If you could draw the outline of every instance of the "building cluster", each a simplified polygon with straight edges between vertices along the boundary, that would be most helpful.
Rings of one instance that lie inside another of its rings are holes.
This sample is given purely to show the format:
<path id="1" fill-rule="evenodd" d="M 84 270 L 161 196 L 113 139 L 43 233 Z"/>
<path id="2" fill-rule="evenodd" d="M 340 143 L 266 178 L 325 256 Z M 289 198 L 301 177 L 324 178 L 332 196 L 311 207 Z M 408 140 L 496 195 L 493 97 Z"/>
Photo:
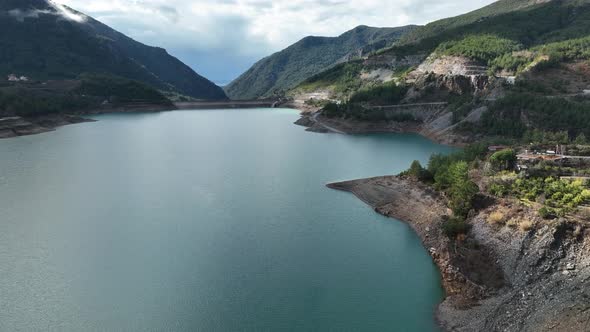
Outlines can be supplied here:
<path id="1" fill-rule="evenodd" d="M 10 74 L 9 76 L 8 74 L 7 80 L 10 82 L 25 82 L 29 81 L 29 78 L 25 76 L 20 76 L 20 77 L 15 74 Z"/>

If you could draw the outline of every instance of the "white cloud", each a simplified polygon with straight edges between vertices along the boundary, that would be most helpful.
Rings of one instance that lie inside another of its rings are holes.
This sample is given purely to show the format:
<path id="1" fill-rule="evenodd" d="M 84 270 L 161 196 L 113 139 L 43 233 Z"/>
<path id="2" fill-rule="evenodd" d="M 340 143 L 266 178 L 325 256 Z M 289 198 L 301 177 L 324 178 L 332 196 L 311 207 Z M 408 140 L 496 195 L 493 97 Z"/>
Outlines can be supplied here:
<path id="1" fill-rule="evenodd" d="M 224 48 L 231 44 L 233 50 L 245 54 L 264 54 L 281 49 L 307 35 L 320 35 L 335 36 L 360 24 L 375 26 L 399 26 L 409 24 L 423 24 L 436 19 L 459 14 L 493 2 L 492 0 L 329 0 L 109 0 L 54 0 L 86 13 L 140 39 L 145 37 L 147 43 L 174 46 L 180 46 Z"/>
<path id="2" fill-rule="evenodd" d="M 50 3 L 55 9 L 58 14 L 59 15 L 66 19 L 74 21 L 81 23 L 85 21 L 86 20 L 86 16 L 85 15 L 76 13 L 65 7 L 63 4 L 57 3 L 50 1 Z"/>
<path id="3" fill-rule="evenodd" d="M 46 9 L 30 9 L 25 11 L 18 9 L 9 10 L 8 13 L 11 16 L 22 22 L 27 18 L 37 18 L 41 15 L 54 15 L 59 17 L 62 19 L 74 21 L 81 23 L 85 21 L 87 18 L 85 15 L 76 13 L 59 3 L 55 3 L 49 0 L 49 4 L 54 10 Z"/>
<path id="4" fill-rule="evenodd" d="M 194 66 L 203 71 L 208 69 L 195 57 L 209 52 L 213 55 L 245 59 L 249 62 L 282 49 L 307 35 L 336 36 L 358 25 L 383 26 L 393 27 L 411 24 L 423 24 L 433 20 L 456 15 L 473 10 L 493 2 L 492 0 L 278 0 L 54 0 L 90 15 L 120 31 L 146 44 L 161 46 L 173 51 L 178 50 L 185 54 L 194 53 L 195 58 L 191 59 Z"/>

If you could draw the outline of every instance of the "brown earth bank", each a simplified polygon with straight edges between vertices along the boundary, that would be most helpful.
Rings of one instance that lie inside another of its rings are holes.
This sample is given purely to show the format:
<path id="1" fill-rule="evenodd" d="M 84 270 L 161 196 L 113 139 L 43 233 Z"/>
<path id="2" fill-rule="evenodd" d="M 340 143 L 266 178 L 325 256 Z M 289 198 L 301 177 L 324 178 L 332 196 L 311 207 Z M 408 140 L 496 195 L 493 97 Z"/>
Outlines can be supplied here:
<path id="1" fill-rule="evenodd" d="M 408 223 L 416 232 L 441 272 L 446 298 L 436 309 L 436 320 L 445 331 L 590 331 L 590 232 L 585 230 L 583 226 L 563 218 L 550 221 L 543 220 L 531 209 L 518 202 L 507 199 L 496 199 L 485 196 L 478 197 L 477 211 L 471 214 L 468 221 L 472 228 L 466 236 L 452 241 L 442 231 L 442 224 L 451 211 L 447 208 L 445 198 L 428 186 L 408 178 L 393 176 L 380 177 L 329 184 L 330 188 L 351 192 L 379 213 Z M 504 224 L 490 221 L 492 212 L 511 220 Z"/>

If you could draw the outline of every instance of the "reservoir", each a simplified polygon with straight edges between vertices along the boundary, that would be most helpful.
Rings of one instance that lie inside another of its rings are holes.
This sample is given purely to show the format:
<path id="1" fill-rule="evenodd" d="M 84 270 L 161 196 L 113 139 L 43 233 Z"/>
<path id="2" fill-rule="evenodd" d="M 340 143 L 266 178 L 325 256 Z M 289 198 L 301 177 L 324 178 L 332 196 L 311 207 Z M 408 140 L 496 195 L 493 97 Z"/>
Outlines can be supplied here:
<path id="1" fill-rule="evenodd" d="M 431 154 L 453 151 L 416 135 L 347 135 L 310 133 L 292 123 L 298 119 L 297 111 L 286 109 L 252 109 L 248 110 L 183 111 L 143 114 L 112 114 L 95 116 L 98 122 L 67 126 L 47 134 L 0 140 L 0 331 L 436 331 L 433 312 L 443 296 L 439 273 L 418 238 L 406 224 L 380 216 L 352 195 L 325 188 L 328 182 L 399 173 L 417 159 L 426 164 Z"/>

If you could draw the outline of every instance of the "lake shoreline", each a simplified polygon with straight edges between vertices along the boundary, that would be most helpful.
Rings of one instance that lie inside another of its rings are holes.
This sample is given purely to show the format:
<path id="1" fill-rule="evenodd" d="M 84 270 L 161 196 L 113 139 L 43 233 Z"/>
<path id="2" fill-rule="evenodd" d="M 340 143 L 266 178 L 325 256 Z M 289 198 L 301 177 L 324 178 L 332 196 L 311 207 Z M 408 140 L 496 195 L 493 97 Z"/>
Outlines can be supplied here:
<path id="1" fill-rule="evenodd" d="M 578 292 L 590 278 L 590 258 L 584 258 L 575 271 L 571 270 L 571 263 L 564 259 L 579 259 L 588 255 L 590 241 L 583 241 L 580 245 L 562 234 L 564 225 L 539 227 L 527 233 L 495 229 L 487 220 L 491 207 L 482 211 L 471 219 L 472 229 L 467 238 L 458 244 L 450 241 L 442 231 L 443 216 L 450 214 L 443 197 L 429 187 L 416 181 L 396 176 L 379 177 L 327 184 L 328 188 L 349 192 L 371 207 L 379 214 L 405 222 L 416 232 L 440 271 L 447 298 L 436 309 L 436 323 L 446 331 L 460 330 L 465 331 L 501 330 L 508 331 L 548 331 L 556 329 L 564 331 L 582 331 L 590 316 L 587 303 Z M 532 271 L 529 266 L 537 266 Z M 548 257 L 554 258 L 546 262 Z"/>
<path id="2" fill-rule="evenodd" d="M 440 230 L 440 220 L 442 215 L 449 214 L 443 198 L 433 190 L 416 182 L 393 176 L 384 176 L 371 178 L 326 184 L 328 188 L 341 191 L 350 192 L 381 215 L 399 220 L 408 224 L 419 237 L 423 246 L 428 252 L 441 274 L 441 283 L 446 294 L 444 302 L 452 302 L 458 306 L 465 307 L 473 304 L 483 297 L 486 291 L 481 287 L 469 281 L 451 262 L 452 253 L 449 249 L 449 240 Z M 441 313 L 438 309 L 435 316 L 440 327 L 444 328 L 445 317 L 441 317 Z"/>
<path id="3" fill-rule="evenodd" d="M 301 113 L 301 118 L 295 124 L 306 127 L 307 131 L 321 133 L 336 133 L 353 135 L 368 134 L 404 134 L 411 133 L 420 135 L 436 143 L 449 146 L 458 147 L 464 147 L 470 143 L 466 138 L 452 134 L 446 131 L 442 133 L 426 130 L 421 124 L 412 122 L 401 123 L 399 122 L 365 122 L 353 120 L 337 119 L 328 118 L 322 115 L 321 111 L 297 108 Z"/>
<path id="4" fill-rule="evenodd" d="M 9 319 L 0 323 L 7 330 L 26 330 L 41 326 L 65 330 L 125 327 L 129 330 L 164 329 L 171 326 L 178 330 L 233 330 L 245 327 L 252 330 L 278 330 L 296 322 L 297 330 L 365 330 L 384 331 L 396 326 L 409 331 L 437 331 L 432 311 L 442 297 L 438 271 L 406 225 L 390 223 L 366 208 L 322 187 L 326 180 L 383 173 L 390 169 L 401 169 L 413 159 L 424 160 L 433 153 L 446 153 L 454 149 L 437 145 L 416 135 L 371 135 L 355 137 L 342 135 L 311 135 L 293 124 L 299 113 L 290 109 L 229 110 L 183 111 L 160 113 L 124 113 L 94 116 L 96 123 L 59 130 L 55 133 L 0 142 L 2 154 L 1 194 L 3 225 L 0 237 L 7 246 L 1 258 L 6 280 L 0 288 L 6 296 Z M 397 274 L 401 268 L 409 275 Z M 23 200 L 31 203 L 22 209 Z"/>
<path id="5" fill-rule="evenodd" d="M 573 327 L 583 331 L 586 314 L 590 318 L 590 307 L 584 304 L 585 298 L 581 298 L 579 290 L 590 278 L 590 240 L 578 245 L 573 244 L 570 239 L 562 236 L 562 226 L 537 229 L 530 233 L 503 234 L 492 228 L 487 221 L 489 209 L 472 218 L 473 229 L 465 243 L 474 247 L 459 248 L 441 233 L 442 215 L 450 215 L 443 197 L 430 188 L 420 183 L 394 176 L 381 177 L 328 184 L 329 188 L 352 193 L 380 214 L 406 222 L 418 235 L 441 273 L 443 286 L 447 295 L 436 311 L 436 321 L 444 330 L 510 330 L 549 331 L 551 326 Z M 7 137 L 40 134 L 64 125 L 93 121 L 77 115 L 55 115 L 30 119 L 14 117 L 0 120 L 0 133 Z M 97 110 L 88 114 L 148 112 L 148 107 L 139 109 Z M 563 260 L 571 257 L 587 257 L 576 262 L 577 271 L 569 270 Z M 160 104 L 160 109 L 152 112 L 172 110 Z M 528 268 L 539 264 L 546 264 L 547 268 Z M 317 122 L 304 116 L 312 125 Z M 330 126 L 322 132 L 329 132 Z M 570 328 L 562 331 L 576 331 Z M 20 128 L 17 133 L 12 128 Z M 553 294 L 563 294 L 557 298 Z"/>
<path id="6" fill-rule="evenodd" d="M 122 105 L 82 111 L 53 114 L 48 114 L 36 116 L 9 116 L 0 118 L 0 139 L 12 138 L 26 136 L 36 135 L 54 131 L 64 126 L 83 123 L 96 122 L 96 120 L 89 119 L 88 116 L 101 114 L 116 113 L 140 113 L 144 112 L 151 113 L 176 110 L 177 109 L 174 105 L 151 104 L 144 104 Z"/>
<path id="7" fill-rule="evenodd" d="M 94 122 L 97 120 L 88 119 L 86 116 L 102 114 L 117 113 L 148 113 L 163 112 L 181 110 L 210 110 L 233 109 L 266 108 L 273 108 L 278 103 L 273 100 L 255 100 L 253 101 L 231 101 L 209 102 L 202 101 L 196 102 L 180 102 L 168 105 L 156 104 L 138 104 L 114 106 L 84 111 L 42 115 L 38 116 L 12 116 L 0 117 L 0 139 L 11 138 L 34 135 L 55 131 L 60 127 L 75 124 Z"/>
<path id="8" fill-rule="evenodd" d="M 91 122 L 96 121 L 75 115 L 61 114 L 57 115 L 48 115 L 32 117 L 12 117 L 0 118 L 0 139 L 14 138 L 17 137 L 35 135 L 55 131 L 57 128 L 68 125 Z"/>

